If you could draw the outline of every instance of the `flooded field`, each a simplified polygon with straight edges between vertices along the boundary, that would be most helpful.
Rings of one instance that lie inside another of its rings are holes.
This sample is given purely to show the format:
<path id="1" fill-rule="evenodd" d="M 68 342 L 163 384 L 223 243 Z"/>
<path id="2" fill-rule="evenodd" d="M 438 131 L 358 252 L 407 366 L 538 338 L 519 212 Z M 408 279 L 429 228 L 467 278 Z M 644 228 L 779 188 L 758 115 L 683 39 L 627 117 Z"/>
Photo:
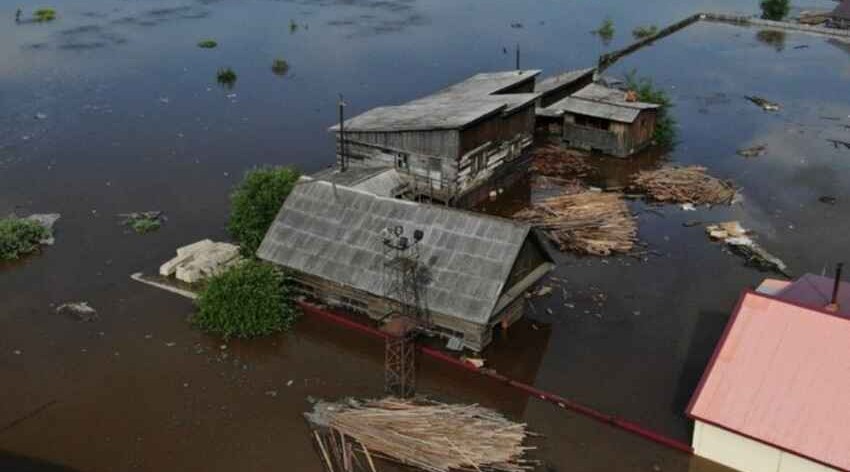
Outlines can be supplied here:
<path id="1" fill-rule="evenodd" d="M 130 281 L 129 273 L 153 270 L 179 246 L 205 237 L 224 239 L 230 189 L 250 166 L 290 164 L 311 172 L 333 164 L 333 143 L 326 130 L 336 119 L 336 99 L 342 92 L 352 115 L 373 107 L 412 99 L 478 72 L 513 68 L 515 44 L 522 46 L 522 67 L 543 69 L 545 73 L 594 65 L 599 54 L 629 43 L 634 26 L 669 23 L 700 10 L 753 13 L 756 1 L 675 2 L 671 1 L 523 2 L 392 0 L 247 0 L 69 0 L 54 4 L 59 18 L 51 23 L 14 22 L 16 2 L 0 0 L 0 214 L 60 212 L 56 245 L 33 257 L 0 268 L 0 469 L 51 471 L 176 470 L 321 471 L 302 416 L 308 397 L 375 396 L 382 392 L 383 346 L 379 342 L 314 319 L 303 318 L 292 333 L 256 341 L 224 343 L 191 329 L 185 319 L 194 311 L 188 300 Z M 742 205 L 686 212 L 677 206 L 651 207 L 631 202 L 639 221 L 639 238 L 649 246 L 646 258 L 559 256 L 555 276 L 566 280 L 551 298 L 534 300 L 527 319 L 484 353 L 498 371 L 689 443 L 691 425 L 682 413 L 738 296 L 765 276 L 707 239 L 701 226 L 685 227 L 683 222 L 739 220 L 796 273 L 820 272 L 845 257 L 850 226 L 850 150 L 830 140 L 850 141 L 850 45 L 802 34 L 760 34 L 759 30 L 700 22 L 617 63 L 607 74 L 618 77 L 633 69 L 664 87 L 674 101 L 679 143 L 667 157 L 650 155 L 633 162 L 602 162 L 594 185 L 618 187 L 636 170 L 666 161 L 707 166 L 713 175 L 733 180 L 745 197 Z M 722 469 L 571 413 L 486 380 L 425 359 L 420 370 L 420 391 L 437 397 L 495 407 L 546 436 L 536 455 L 552 470 L 718 471 Z M 159 231 L 142 236 L 127 231 L 117 213 L 162 209 L 169 218 Z M 53 312 L 58 303 L 86 300 L 100 312 L 99 320 L 86 324 Z M 495 214 L 526 205 L 533 190 L 522 182 L 485 208 Z M 782 111 L 768 114 L 743 98 L 757 94 L 782 104 Z M 609 15 L 617 33 L 608 46 L 591 33 Z M 218 85 L 215 72 L 229 66 L 239 75 L 232 88 Z M 735 150 L 764 143 L 764 156 L 743 158 Z M 279 57 L 291 66 L 284 75 L 271 69 Z M 834 3 L 824 0 L 795 6 L 826 9 Z M 219 42 L 215 50 L 197 47 L 204 38 Z"/>

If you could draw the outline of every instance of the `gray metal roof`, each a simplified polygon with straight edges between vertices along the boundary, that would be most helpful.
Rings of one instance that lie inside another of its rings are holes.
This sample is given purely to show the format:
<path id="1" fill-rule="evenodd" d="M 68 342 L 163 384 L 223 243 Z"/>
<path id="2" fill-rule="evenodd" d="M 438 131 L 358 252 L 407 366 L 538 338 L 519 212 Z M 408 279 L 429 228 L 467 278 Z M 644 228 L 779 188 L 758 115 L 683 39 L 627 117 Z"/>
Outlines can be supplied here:
<path id="1" fill-rule="evenodd" d="M 351 167 L 342 172 L 336 167 L 328 168 L 310 175 L 313 179 L 322 180 L 366 191 L 380 196 L 395 197 L 408 183 L 406 176 L 398 172 L 395 168 L 387 166 L 379 167 Z"/>
<path id="2" fill-rule="evenodd" d="M 498 94 L 500 91 L 535 77 L 541 72 L 537 70 L 528 70 L 477 74 L 459 83 L 441 90 L 431 95 L 401 105 L 380 107 L 372 109 L 345 121 L 345 130 L 370 132 L 458 129 L 497 112 L 510 112 L 535 100 L 540 96 L 536 93 Z M 337 131 L 339 125 L 334 125 L 328 130 Z"/>
<path id="3" fill-rule="evenodd" d="M 534 91 L 540 93 L 546 93 L 564 86 L 570 85 L 590 73 L 593 73 L 596 69 L 592 67 L 591 68 L 587 68 L 569 71 L 549 77 L 537 83 L 535 87 Z"/>
<path id="4" fill-rule="evenodd" d="M 850 0 L 844 0 L 834 9 L 831 15 L 833 18 L 837 18 L 841 19 L 850 20 Z"/>
<path id="5" fill-rule="evenodd" d="M 505 219 L 438 206 L 376 196 L 367 192 L 306 178 L 289 195 L 264 239 L 256 255 L 262 259 L 321 278 L 383 297 L 385 274 L 381 232 L 384 228 L 402 225 L 408 233 L 418 228 L 425 232 L 420 247 L 420 262 L 428 274 L 430 281 L 424 288 L 423 298 L 429 310 L 480 324 L 488 322 L 499 299 L 518 253 L 529 234 L 529 226 Z"/>
<path id="6" fill-rule="evenodd" d="M 547 116 L 564 112 L 595 117 L 619 122 L 632 123 L 643 110 L 657 109 L 659 105 L 643 102 L 632 102 L 626 101 L 624 91 L 610 88 L 597 84 L 591 84 L 576 93 L 557 102 L 547 107 L 543 113 L 537 112 L 542 115 Z"/>

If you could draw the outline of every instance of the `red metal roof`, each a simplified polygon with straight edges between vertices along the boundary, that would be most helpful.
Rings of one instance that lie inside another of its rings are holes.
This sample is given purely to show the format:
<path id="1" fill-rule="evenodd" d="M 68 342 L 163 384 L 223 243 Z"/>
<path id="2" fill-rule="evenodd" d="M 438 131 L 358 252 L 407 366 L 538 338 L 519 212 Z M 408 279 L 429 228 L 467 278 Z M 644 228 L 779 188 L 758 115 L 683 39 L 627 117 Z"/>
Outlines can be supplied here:
<path id="1" fill-rule="evenodd" d="M 850 319 L 774 297 L 747 291 L 741 298 L 688 409 L 688 416 L 844 471 L 850 471 Z"/>

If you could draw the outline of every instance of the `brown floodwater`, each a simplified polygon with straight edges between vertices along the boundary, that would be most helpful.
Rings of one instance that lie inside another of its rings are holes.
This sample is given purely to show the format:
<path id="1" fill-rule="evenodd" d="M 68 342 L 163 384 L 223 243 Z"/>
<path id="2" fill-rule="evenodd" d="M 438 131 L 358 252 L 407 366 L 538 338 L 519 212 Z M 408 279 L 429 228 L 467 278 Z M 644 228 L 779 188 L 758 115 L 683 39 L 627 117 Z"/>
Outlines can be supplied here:
<path id="1" fill-rule="evenodd" d="M 55 4 L 60 18 L 50 24 L 14 23 L 15 1 L 0 0 L 0 214 L 59 212 L 55 245 L 20 262 L 0 265 L 0 469 L 28 471 L 200 470 L 321 470 L 302 417 L 310 398 L 370 397 L 382 394 L 382 343 L 316 319 L 302 318 L 291 333 L 252 341 L 226 343 L 192 329 L 186 321 L 194 309 L 188 300 L 129 280 L 131 272 L 152 272 L 181 245 L 203 238 L 224 239 L 230 189 L 246 169 L 263 164 L 291 164 L 311 172 L 333 163 L 333 144 L 325 131 L 335 120 L 337 93 L 344 93 L 351 113 L 415 98 L 479 71 L 513 68 L 512 46 L 521 44 L 523 66 L 550 72 L 593 65 L 599 53 L 627 44 L 635 25 L 668 23 L 700 10 L 752 13 L 756 2 L 737 0 L 698 2 L 604 0 L 600 2 L 519 2 L 400 0 L 247 0 L 70 0 Z M 665 163 L 698 164 L 743 188 L 743 204 L 686 212 L 675 206 L 648 207 L 632 201 L 647 257 L 589 258 L 559 253 L 552 297 L 532 299 L 526 319 L 499 339 L 483 354 L 498 371 L 610 414 L 620 416 L 687 443 L 692 425 L 682 413 L 740 292 L 768 275 L 747 266 L 684 222 L 738 219 L 795 272 L 821 272 L 847 256 L 850 221 L 850 151 L 829 140 L 850 141 L 850 48 L 845 44 L 800 34 L 775 35 L 726 25 L 697 24 L 621 61 L 607 73 L 618 77 L 633 69 L 664 87 L 673 100 L 679 144 L 666 156 L 648 154 L 630 162 L 600 161 L 593 185 L 617 188 L 636 170 Z M 421 361 L 419 392 L 443 399 L 492 406 L 544 435 L 533 454 L 551 470 L 632 471 L 718 471 L 723 469 L 426 358 Z M 117 213 L 162 209 L 169 219 L 159 231 L 143 236 L 127 231 Z M 87 324 L 54 312 L 58 303 L 85 300 L 99 311 L 99 319 Z M 520 182 L 487 209 L 495 212 L 526 205 L 533 193 L 528 182 Z M 608 47 L 591 33 L 609 15 L 618 32 Z M 753 93 L 783 104 L 779 113 L 766 113 L 742 98 Z M 767 143 L 768 154 L 751 160 L 735 155 L 736 148 Z M 231 90 L 215 83 L 215 72 L 231 66 L 239 76 Z M 284 77 L 270 70 L 274 58 L 285 58 L 291 67 Z M 209 37 L 220 43 L 214 50 L 199 49 L 195 43 Z M 832 1 L 812 0 L 795 7 L 830 7 Z M 834 206 L 818 202 L 820 196 L 836 197 Z"/>

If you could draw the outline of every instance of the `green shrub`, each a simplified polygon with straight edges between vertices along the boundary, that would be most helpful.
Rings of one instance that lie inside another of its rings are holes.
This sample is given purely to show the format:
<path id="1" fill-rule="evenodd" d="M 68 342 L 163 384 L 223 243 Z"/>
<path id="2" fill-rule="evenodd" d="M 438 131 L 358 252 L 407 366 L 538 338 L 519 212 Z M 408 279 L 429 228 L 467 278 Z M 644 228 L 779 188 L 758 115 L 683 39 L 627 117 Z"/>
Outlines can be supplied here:
<path id="1" fill-rule="evenodd" d="M 288 167 L 275 167 L 273 168 L 260 168 L 249 171 L 235 190 L 231 196 L 231 213 L 228 229 L 232 237 L 239 242 L 242 254 L 246 257 L 253 257 L 262 240 L 272 223 L 283 202 L 299 179 L 300 174 L 296 169 Z"/>
<path id="2" fill-rule="evenodd" d="M 612 18 L 605 18 L 605 19 L 599 28 L 594 32 L 607 43 L 612 39 L 615 33 L 614 24 Z"/>
<path id="3" fill-rule="evenodd" d="M 219 69 L 217 73 L 217 79 L 218 83 L 232 89 L 237 79 L 237 75 L 232 68 L 227 67 Z"/>
<path id="4" fill-rule="evenodd" d="M 51 8 L 42 8 L 35 10 L 34 15 L 35 20 L 39 22 L 46 22 L 53 21 L 56 17 L 56 11 Z"/>
<path id="5" fill-rule="evenodd" d="M 771 20 L 780 21 L 789 13 L 790 7 L 790 0 L 761 0 L 760 4 L 762 11 L 762 18 Z"/>
<path id="6" fill-rule="evenodd" d="M 296 312 L 292 302 L 287 280 L 280 270 L 265 262 L 248 260 L 231 267 L 220 274 L 210 278 L 196 301 L 199 311 L 192 319 L 193 324 L 208 333 L 219 335 L 226 339 L 233 338 L 249 338 L 284 331 L 290 328 L 296 317 Z"/>
<path id="7" fill-rule="evenodd" d="M 656 35 L 658 32 L 658 28 L 654 24 L 650 26 L 644 26 L 636 27 L 632 32 L 634 39 L 641 39 Z"/>
<path id="8" fill-rule="evenodd" d="M 289 65 L 286 60 L 278 58 L 273 61 L 272 68 L 273 73 L 280 76 L 285 76 L 289 70 Z"/>
<path id="9" fill-rule="evenodd" d="M 210 39 L 206 39 L 199 42 L 198 43 L 198 47 L 203 48 L 213 48 L 217 47 L 217 42 L 214 40 Z"/>
<path id="10" fill-rule="evenodd" d="M 663 147 L 670 147 L 675 143 L 676 123 L 670 112 L 673 105 L 671 101 L 664 90 L 655 87 L 651 79 L 647 78 L 637 78 L 637 74 L 634 70 L 625 75 L 626 84 L 629 89 L 635 91 L 638 100 L 659 105 L 657 112 L 656 125 L 653 138 L 656 144 Z"/>
<path id="11" fill-rule="evenodd" d="M 0 260 L 15 260 L 38 249 L 40 241 L 50 236 L 50 232 L 41 225 L 35 222 L 24 219 L 12 218 L 4 218 L 0 220 Z"/>
<path id="12" fill-rule="evenodd" d="M 134 231 L 139 234 L 145 234 L 156 230 L 160 228 L 161 224 L 158 219 L 146 218 L 140 218 L 132 221 L 131 226 Z"/>

